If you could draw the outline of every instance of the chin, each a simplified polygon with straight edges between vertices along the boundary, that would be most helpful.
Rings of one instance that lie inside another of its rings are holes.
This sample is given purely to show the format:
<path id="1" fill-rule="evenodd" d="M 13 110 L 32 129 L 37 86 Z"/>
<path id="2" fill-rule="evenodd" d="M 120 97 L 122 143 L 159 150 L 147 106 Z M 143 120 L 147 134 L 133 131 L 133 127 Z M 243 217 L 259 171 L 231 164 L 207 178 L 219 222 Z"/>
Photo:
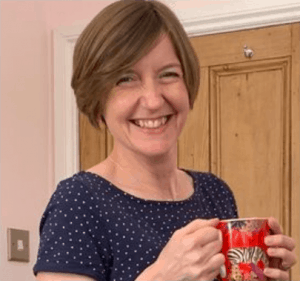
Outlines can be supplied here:
<path id="1" fill-rule="evenodd" d="M 151 146 L 149 145 L 145 147 L 143 146 L 139 146 L 136 150 L 139 154 L 147 156 L 151 158 L 154 157 L 159 157 L 159 158 L 167 156 L 175 152 L 176 154 L 177 147 L 177 145 L 175 150 L 174 151 L 174 147 L 169 145 L 164 146 L 160 145 L 153 145 Z"/>

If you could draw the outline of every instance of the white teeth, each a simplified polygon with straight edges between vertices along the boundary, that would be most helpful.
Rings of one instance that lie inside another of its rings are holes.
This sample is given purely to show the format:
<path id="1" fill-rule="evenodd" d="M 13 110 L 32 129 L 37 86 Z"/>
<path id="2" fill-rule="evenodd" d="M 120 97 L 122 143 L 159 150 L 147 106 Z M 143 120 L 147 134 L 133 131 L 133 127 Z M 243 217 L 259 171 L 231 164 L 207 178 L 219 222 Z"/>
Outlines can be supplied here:
<path id="1" fill-rule="evenodd" d="M 167 120 L 167 117 L 163 117 L 154 121 L 150 120 L 134 120 L 135 124 L 143 128 L 145 127 L 148 128 L 156 128 L 160 127 L 160 126 L 165 124 Z"/>
<path id="2" fill-rule="evenodd" d="M 147 121 L 149 122 L 145 121 L 144 123 L 145 127 L 153 128 L 154 126 L 154 122 L 152 121 Z"/>

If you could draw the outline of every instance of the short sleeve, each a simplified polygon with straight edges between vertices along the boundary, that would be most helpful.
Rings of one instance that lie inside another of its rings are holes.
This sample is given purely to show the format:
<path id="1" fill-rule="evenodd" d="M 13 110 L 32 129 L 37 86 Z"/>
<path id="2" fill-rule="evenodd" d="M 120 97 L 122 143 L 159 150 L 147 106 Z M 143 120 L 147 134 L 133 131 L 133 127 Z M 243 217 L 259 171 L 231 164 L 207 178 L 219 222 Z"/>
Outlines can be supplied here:
<path id="1" fill-rule="evenodd" d="M 37 260 L 33 270 L 35 275 L 39 272 L 53 272 L 70 273 L 89 276 L 100 281 L 108 280 L 109 272 L 111 265 L 111 250 L 108 241 L 106 231 L 101 222 L 101 213 L 96 199 L 87 187 L 80 182 L 70 178 L 59 183 L 56 190 L 52 196 L 40 222 L 40 242 Z"/>

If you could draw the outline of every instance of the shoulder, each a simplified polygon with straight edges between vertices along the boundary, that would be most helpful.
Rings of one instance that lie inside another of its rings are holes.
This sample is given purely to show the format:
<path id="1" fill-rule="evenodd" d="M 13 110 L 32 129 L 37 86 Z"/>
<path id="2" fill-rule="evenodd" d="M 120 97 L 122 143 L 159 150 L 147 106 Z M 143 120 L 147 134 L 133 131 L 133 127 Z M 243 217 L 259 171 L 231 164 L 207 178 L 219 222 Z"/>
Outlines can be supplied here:
<path id="1" fill-rule="evenodd" d="M 57 184 L 56 188 L 51 197 L 46 208 L 45 213 L 49 213 L 53 212 L 58 213 L 64 213 L 72 211 L 86 211 L 93 212 L 97 208 L 99 208 L 99 196 L 103 196 L 101 194 L 101 190 L 106 190 L 105 186 L 101 186 L 101 181 L 95 181 L 94 175 L 83 172 L 79 172 L 70 177 L 62 180 Z"/>
<path id="2" fill-rule="evenodd" d="M 47 211 L 56 209 L 64 211 L 70 210 L 93 213 L 94 212 L 104 212 L 119 198 L 116 190 L 112 187 L 110 182 L 98 175 L 89 172 L 81 171 L 70 177 L 64 179 L 59 182 L 47 205 Z"/>
<path id="3" fill-rule="evenodd" d="M 89 193 L 89 188 L 86 188 L 90 185 L 86 178 L 85 180 L 83 177 L 82 172 L 78 172 L 80 173 L 75 174 L 72 176 L 62 180 L 58 183 L 56 189 L 53 194 L 52 196 L 52 200 L 56 197 L 64 198 L 66 202 L 69 202 L 68 198 L 77 197 L 85 197 L 85 194 Z"/>
<path id="4" fill-rule="evenodd" d="M 211 206 L 214 205 L 214 210 L 219 210 L 219 217 L 224 218 L 238 217 L 236 201 L 233 193 L 231 189 L 225 181 L 212 173 L 208 172 L 202 172 L 195 170 L 188 169 L 187 172 L 194 178 L 195 184 L 195 188 L 197 192 L 202 199 L 202 202 L 207 204 Z"/>
<path id="5" fill-rule="evenodd" d="M 40 232 L 45 231 L 47 232 L 47 229 L 53 229 L 53 224 L 66 230 L 68 226 L 78 230 L 81 229 L 85 229 L 86 234 L 91 225 L 101 225 L 100 215 L 104 212 L 102 207 L 105 197 L 100 198 L 99 192 L 96 191 L 95 184 L 91 183 L 82 177 L 82 171 L 59 182 L 55 191 L 52 195 L 45 209 L 40 222 Z"/>
<path id="6" fill-rule="evenodd" d="M 99 191 L 103 191 L 109 184 L 105 179 L 95 174 L 89 172 L 81 171 L 72 176 L 62 180 L 59 182 L 53 195 L 58 194 L 63 195 L 67 193 L 68 197 L 72 195 L 83 196 L 87 195 L 91 196 L 93 194 L 99 193 Z"/>
<path id="7" fill-rule="evenodd" d="M 220 192 L 224 192 L 229 195 L 233 197 L 233 193 L 231 189 L 227 183 L 222 179 L 216 175 L 210 172 L 196 172 L 197 171 L 194 172 L 198 180 L 200 185 L 205 188 L 212 189 L 216 192 L 216 191 Z"/>
<path id="8" fill-rule="evenodd" d="M 214 185 L 216 189 L 217 187 L 222 188 L 228 189 L 231 193 L 231 190 L 226 182 L 214 174 L 210 172 L 204 172 L 191 169 L 182 169 L 189 173 L 200 186 L 209 186 Z"/>

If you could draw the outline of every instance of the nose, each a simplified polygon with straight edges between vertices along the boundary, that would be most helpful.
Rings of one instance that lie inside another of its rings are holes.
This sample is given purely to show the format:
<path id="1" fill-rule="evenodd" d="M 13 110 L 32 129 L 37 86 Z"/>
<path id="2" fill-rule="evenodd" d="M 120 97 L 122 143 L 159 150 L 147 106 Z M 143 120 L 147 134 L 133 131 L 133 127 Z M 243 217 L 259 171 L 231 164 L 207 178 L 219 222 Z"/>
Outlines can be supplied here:
<path id="1" fill-rule="evenodd" d="M 165 102 L 163 94 L 163 90 L 157 82 L 153 79 L 149 79 L 143 84 L 142 88 L 141 99 L 141 105 L 146 108 L 150 110 L 155 110 L 161 107 L 164 103 Z"/>

